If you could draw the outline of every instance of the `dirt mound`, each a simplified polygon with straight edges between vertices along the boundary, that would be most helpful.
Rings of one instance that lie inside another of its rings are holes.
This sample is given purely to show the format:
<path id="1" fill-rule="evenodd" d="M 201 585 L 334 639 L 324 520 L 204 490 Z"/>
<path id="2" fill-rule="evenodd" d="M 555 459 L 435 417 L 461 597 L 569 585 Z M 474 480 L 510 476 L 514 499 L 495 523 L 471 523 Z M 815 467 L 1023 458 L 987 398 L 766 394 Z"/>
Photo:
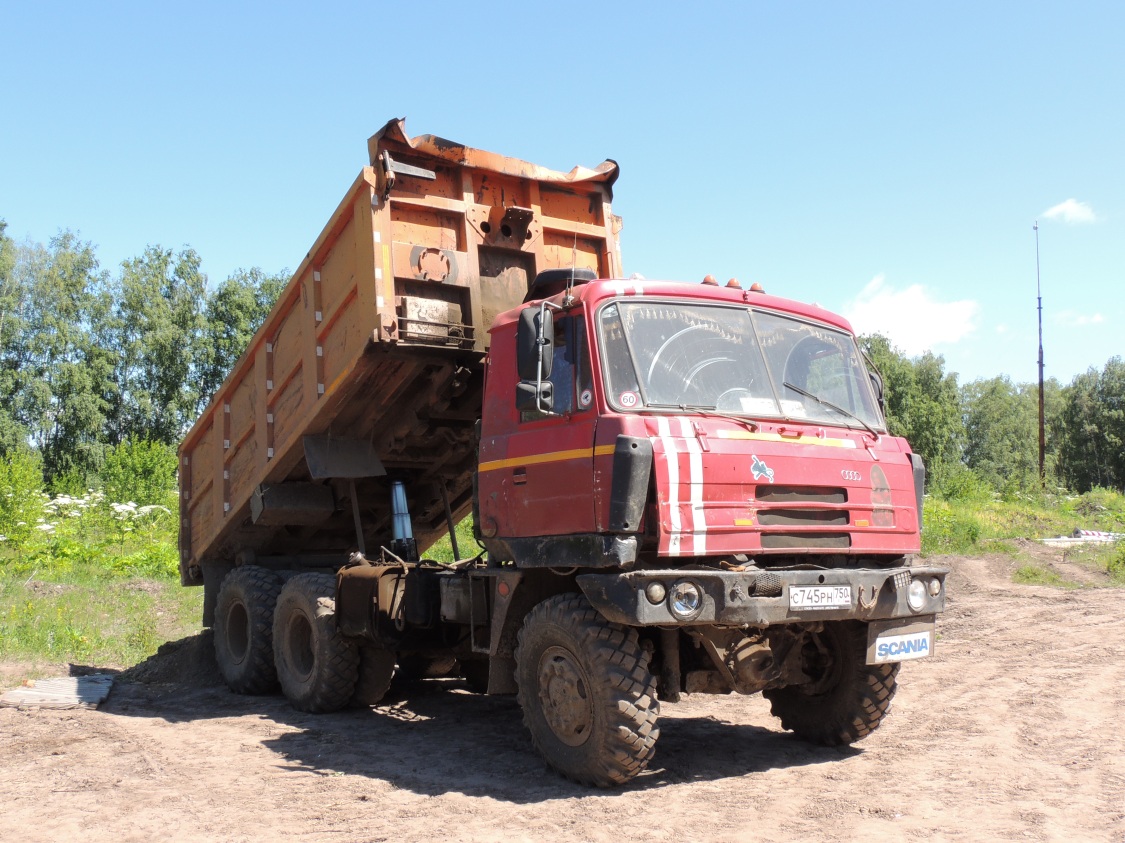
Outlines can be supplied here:
<path id="1" fill-rule="evenodd" d="M 205 630 L 196 635 L 163 644 L 154 655 L 121 673 L 118 679 L 143 684 L 176 684 L 194 687 L 212 687 L 224 684 L 214 657 L 213 631 Z"/>

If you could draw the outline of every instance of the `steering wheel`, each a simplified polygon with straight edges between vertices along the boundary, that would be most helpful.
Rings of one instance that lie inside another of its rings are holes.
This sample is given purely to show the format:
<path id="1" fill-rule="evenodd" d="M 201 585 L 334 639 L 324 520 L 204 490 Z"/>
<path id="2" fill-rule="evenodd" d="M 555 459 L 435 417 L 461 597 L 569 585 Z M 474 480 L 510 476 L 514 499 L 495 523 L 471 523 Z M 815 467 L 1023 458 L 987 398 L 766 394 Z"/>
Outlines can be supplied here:
<path id="1" fill-rule="evenodd" d="M 742 412 L 743 408 L 741 400 L 744 397 L 753 397 L 752 390 L 742 387 L 736 387 L 725 390 L 717 398 L 715 404 L 715 409 L 722 411 L 731 411 Z"/>

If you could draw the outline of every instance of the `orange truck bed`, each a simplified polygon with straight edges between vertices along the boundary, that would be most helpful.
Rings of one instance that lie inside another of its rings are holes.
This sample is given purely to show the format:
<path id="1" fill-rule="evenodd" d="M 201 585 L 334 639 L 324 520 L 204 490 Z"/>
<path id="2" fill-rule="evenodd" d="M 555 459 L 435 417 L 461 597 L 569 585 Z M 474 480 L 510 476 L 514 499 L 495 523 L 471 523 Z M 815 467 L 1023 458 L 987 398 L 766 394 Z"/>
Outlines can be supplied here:
<path id="1" fill-rule="evenodd" d="M 361 533 L 368 547 L 377 546 L 390 530 L 390 479 L 405 480 L 420 552 L 445 532 L 447 507 L 457 520 L 469 510 L 476 461 L 475 422 L 480 416 L 483 369 L 492 318 L 522 301 L 537 272 L 552 268 L 592 269 L 601 277 L 620 277 L 619 227 L 609 205 L 618 169 L 613 161 L 564 173 L 427 135 L 410 139 L 401 120 L 392 120 L 368 141 L 371 165 L 362 169 L 235 367 L 180 445 L 180 568 L 183 585 L 203 584 L 202 566 L 261 558 L 345 554 L 359 545 L 351 498 L 354 482 Z M 346 459 L 349 453 L 375 454 L 387 476 L 326 476 L 310 468 L 310 440 Z"/>

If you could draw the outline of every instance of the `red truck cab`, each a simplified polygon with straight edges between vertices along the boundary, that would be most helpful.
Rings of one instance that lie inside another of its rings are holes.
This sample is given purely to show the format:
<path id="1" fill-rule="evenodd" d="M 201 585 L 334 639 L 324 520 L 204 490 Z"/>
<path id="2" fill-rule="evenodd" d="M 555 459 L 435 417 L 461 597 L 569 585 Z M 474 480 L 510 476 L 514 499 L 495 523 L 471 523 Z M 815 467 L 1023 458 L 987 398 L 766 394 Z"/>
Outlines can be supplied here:
<path id="1" fill-rule="evenodd" d="M 610 536 L 636 538 L 634 564 L 648 566 L 700 558 L 835 556 L 882 565 L 920 550 L 921 463 L 902 438 L 888 435 L 873 385 L 846 320 L 817 307 L 738 288 L 644 280 L 593 280 L 550 297 L 544 310 L 555 321 L 550 382 L 553 402 L 550 413 L 518 406 L 517 325 L 524 306 L 500 315 L 493 327 L 482 420 L 479 473 L 479 524 L 484 540 L 498 557 L 534 564 L 536 537 L 573 537 L 566 547 L 577 551 L 576 537 L 587 537 L 592 548 Z M 634 478 L 633 496 L 647 492 L 636 523 L 614 523 L 614 482 L 623 487 L 622 471 L 647 458 L 651 447 L 650 478 Z M 614 465 L 621 437 L 642 456 Z M 559 567 L 590 566 L 590 558 L 548 560 Z M 620 564 L 622 554 L 606 552 L 606 563 Z"/>

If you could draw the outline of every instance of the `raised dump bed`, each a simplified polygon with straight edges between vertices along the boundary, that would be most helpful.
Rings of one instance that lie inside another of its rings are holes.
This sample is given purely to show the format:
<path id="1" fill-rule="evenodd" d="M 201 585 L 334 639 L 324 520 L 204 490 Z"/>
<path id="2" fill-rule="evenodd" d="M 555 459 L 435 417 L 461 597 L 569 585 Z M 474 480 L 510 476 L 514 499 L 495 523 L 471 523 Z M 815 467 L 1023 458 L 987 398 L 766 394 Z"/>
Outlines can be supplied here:
<path id="1" fill-rule="evenodd" d="M 369 140 L 370 165 L 362 169 L 246 351 L 180 446 L 181 578 L 185 586 L 217 581 L 236 559 L 264 564 L 339 564 L 347 554 L 390 532 L 390 481 L 405 480 L 418 548 L 422 552 L 470 507 L 476 456 L 474 432 L 481 406 L 483 369 L 492 318 L 522 301 L 537 272 L 552 268 L 590 269 L 600 277 L 621 276 L 617 236 L 620 225 L 609 204 L 618 169 L 614 161 L 562 173 L 426 135 L 410 139 L 401 120 L 393 120 Z"/>

